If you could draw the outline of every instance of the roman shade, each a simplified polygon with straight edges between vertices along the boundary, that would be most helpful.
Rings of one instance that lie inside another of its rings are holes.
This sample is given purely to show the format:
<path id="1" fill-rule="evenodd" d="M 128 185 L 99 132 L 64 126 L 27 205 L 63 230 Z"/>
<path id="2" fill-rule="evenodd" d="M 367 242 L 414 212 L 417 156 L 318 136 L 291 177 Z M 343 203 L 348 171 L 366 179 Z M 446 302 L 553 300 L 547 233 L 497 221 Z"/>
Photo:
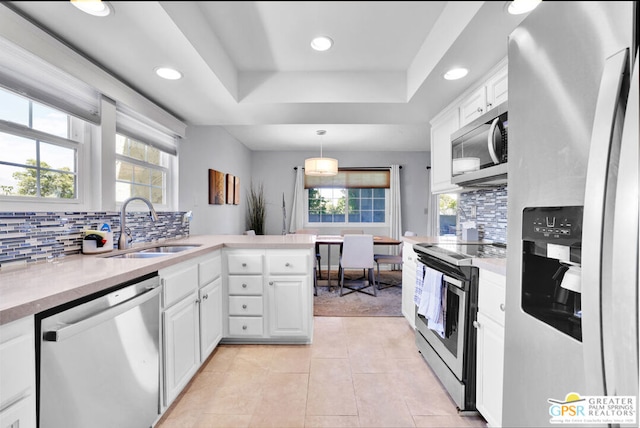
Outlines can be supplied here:
<path id="1" fill-rule="evenodd" d="M 304 176 L 305 183 L 304 184 L 305 189 L 314 188 L 390 188 L 390 170 L 387 168 L 366 169 L 362 168 L 345 168 L 339 170 L 337 176 Z"/>

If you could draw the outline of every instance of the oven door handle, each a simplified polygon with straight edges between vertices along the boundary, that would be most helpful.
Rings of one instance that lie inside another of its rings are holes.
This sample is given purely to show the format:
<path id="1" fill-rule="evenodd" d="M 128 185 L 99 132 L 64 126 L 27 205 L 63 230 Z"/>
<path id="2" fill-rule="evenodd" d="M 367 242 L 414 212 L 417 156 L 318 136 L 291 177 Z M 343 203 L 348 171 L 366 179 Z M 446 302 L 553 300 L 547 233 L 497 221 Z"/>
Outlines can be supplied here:
<path id="1" fill-rule="evenodd" d="M 463 284 L 460 280 L 444 275 L 443 276 L 443 280 L 457 287 L 457 288 L 461 289 L 463 288 Z"/>

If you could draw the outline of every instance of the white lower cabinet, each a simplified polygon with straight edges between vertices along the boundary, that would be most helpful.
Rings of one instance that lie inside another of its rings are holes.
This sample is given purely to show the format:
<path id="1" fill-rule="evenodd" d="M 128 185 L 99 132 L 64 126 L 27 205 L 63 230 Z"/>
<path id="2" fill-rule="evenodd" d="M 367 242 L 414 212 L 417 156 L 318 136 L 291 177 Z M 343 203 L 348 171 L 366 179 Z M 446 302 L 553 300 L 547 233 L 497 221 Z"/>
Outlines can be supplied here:
<path id="1" fill-rule="evenodd" d="M 478 311 L 475 324 L 477 336 L 476 408 L 483 416 L 491 427 L 501 427 L 503 388 L 504 336 L 504 316 L 505 276 L 489 271 L 480 268 L 479 277 L 479 288 Z"/>
<path id="2" fill-rule="evenodd" d="M 402 313 L 411 326 L 411 327 L 415 329 L 415 306 L 414 299 L 416 280 L 417 256 L 413 248 L 413 244 L 404 242 L 403 247 L 402 285 Z"/>
<path id="3" fill-rule="evenodd" d="M 197 301 L 198 295 L 194 293 L 163 312 L 164 339 L 165 389 L 166 393 L 165 398 L 167 407 L 174 400 L 198 369 L 200 364 L 199 341 L 199 325 Z"/>
<path id="4" fill-rule="evenodd" d="M 242 250 L 230 249 L 225 251 L 226 284 L 224 288 L 226 306 L 225 310 L 226 316 L 225 340 L 235 342 L 251 343 L 266 342 L 310 342 L 311 336 L 313 277 L 313 266 L 314 254 L 313 249 L 296 249 L 278 250 L 274 249 L 256 250 Z"/>
<path id="5" fill-rule="evenodd" d="M 215 348 L 222 338 L 222 279 L 219 277 L 199 290 L 200 314 L 200 336 L 201 362 L 204 362 Z"/>
<path id="6" fill-rule="evenodd" d="M 36 428 L 36 411 L 35 396 L 36 392 L 35 373 L 35 332 L 34 317 L 26 317 L 0 326 L 0 379 L 1 383 L 0 390 L 0 427 Z"/>
<path id="7" fill-rule="evenodd" d="M 314 286 L 309 284 L 309 276 L 270 276 L 268 279 L 268 291 L 267 296 L 268 302 L 269 324 L 269 335 L 272 337 L 287 337 L 300 336 L 305 337 L 309 335 L 309 318 L 308 299 L 309 289 Z"/>
<path id="8" fill-rule="evenodd" d="M 167 407 L 171 404 L 191 379 L 222 338 L 222 295 L 221 258 L 220 251 L 215 251 L 211 254 L 170 267 L 159 272 L 163 288 L 162 317 L 163 345 L 163 405 Z"/>

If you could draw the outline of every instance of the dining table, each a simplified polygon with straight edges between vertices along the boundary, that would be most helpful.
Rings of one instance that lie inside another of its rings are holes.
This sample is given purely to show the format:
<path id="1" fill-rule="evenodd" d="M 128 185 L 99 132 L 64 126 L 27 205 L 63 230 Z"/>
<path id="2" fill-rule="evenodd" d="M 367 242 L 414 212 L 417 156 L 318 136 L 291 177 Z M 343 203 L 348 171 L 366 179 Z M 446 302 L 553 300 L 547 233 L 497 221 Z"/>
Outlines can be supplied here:
<path id="1" fill-rule="evenodd" d="M 318 245 L 327 245 L 327 286 L 331 287 L 330 265 L 331 267 L 331 247 L 335 245 L 342 245 L 344 236 L 342 235 L 317 235 L 314 242 Z M 403 241 L 387 236 L 377 236 L 373 235 L 373 241 L 374 245 L 400 245 Z"/>

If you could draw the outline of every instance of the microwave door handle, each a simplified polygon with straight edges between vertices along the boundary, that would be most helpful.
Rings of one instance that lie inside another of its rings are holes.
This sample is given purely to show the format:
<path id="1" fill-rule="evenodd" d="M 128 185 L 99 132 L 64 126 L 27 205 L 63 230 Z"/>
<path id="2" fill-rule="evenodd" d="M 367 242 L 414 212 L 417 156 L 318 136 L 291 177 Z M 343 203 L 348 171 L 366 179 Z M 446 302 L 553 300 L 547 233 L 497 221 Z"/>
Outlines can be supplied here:
<path id="1" fill-rule="evenodd" d="M 494 134 L 500 118 L 495 118 L 492 123 L 489 130 L 487 137 L 487 144 L 489 153 L 492 160 L 496 165 L 500 163 L 498 158 L 496 155 L 494 145 Z"/>

